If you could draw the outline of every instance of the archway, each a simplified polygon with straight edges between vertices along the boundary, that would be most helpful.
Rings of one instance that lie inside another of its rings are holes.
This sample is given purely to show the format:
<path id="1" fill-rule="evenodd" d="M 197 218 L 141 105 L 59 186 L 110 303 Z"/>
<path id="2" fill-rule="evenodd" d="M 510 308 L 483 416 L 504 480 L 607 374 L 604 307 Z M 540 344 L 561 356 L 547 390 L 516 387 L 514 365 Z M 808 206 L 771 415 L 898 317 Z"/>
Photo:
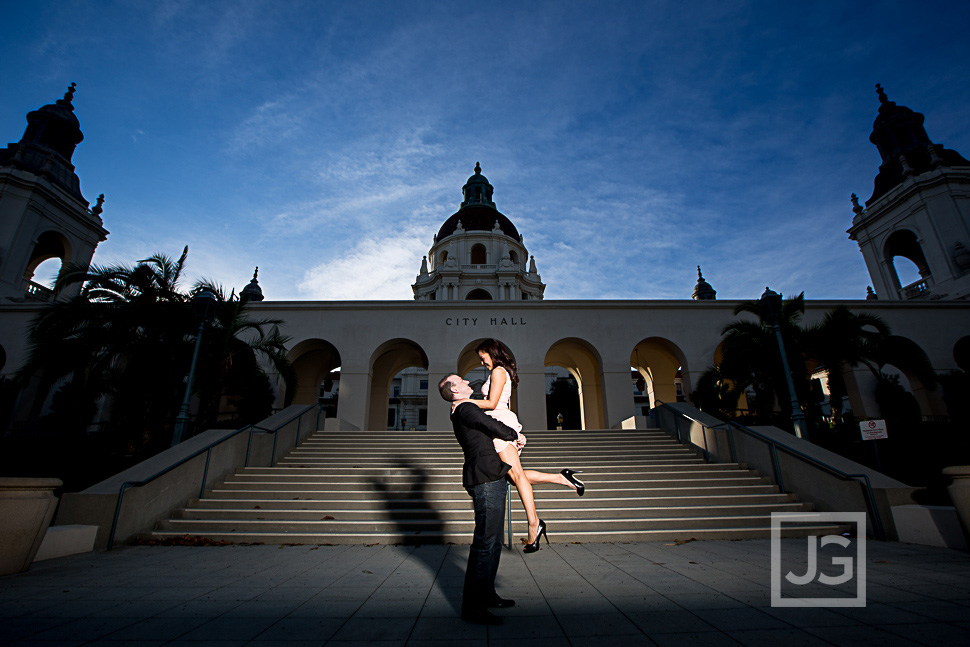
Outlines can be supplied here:
<path id="1" fill-rule="evenodd" d="M 470 263 L 473 265 L 487 265 L 487 252 L 485 246 L 479 243 L 474 245 L 473 245 L 470 251 Z"/>
<path id="2" fill-rule="evenodd" d="M 368 405 L 368 415 L 365 428 L 369 430 L 389 429 L 392 409 L 395 415 L 394 428 L 400 428 L 400 416 L 404 416 L 406 428 L 417 427 L 420 420 L 424 420 L 426 426 L 428 383 L 427 371 L 428 363 L 426 354 L 420 346 L 411 340 L 400 338 L 386 341 L 375 350 L 370 359 L 370 383 Z M 395 380 L 403 372 L 397 398 L 393 394 L 392 386 Z M 409 393 L 402 403 L 401 393 L 405 387 Z M 422 379 L 424 388 L 421 389 Z"/>
<path id="3" fill-rule="evenodd" d="M 576 338 L 565 338 L 554 343 L 546 353 L 544 364 L 548 367 L 559 367 L 566 370 L 576 382 L 580 413 L 580 429 L 603 429 L 605 425 L 601 376 L 602 372 L 602 361 L 600 355 L 593 346 L 584 340 Z M 547 421 L 550 413 L 554 416 L 560 413 L 546 411 Z"/>
<path id="4" fill-rule="evenodd" d="M 335 346 L 327 341 L 315 338 L 301 341 L 290 350 L 287 357 L 293 367 L 294 383 L 291 393 L 284 393 L 283 402 L 287 404 L 307 404 L 322 403 L 328 408 L 327 417 L 336 417 L 338 406 L 340 356 Z"/>
<path id="5" fill-rule="evenodd" d="M 686 393 L 690 393 L 690 385 L 684 383 L 684 379 L 686 360 L 683 352 L 675 343 L 660 337 L 651 337 L 643 340 L 636 345 L 630 355 L 630 368 L 642 377 L 645 390 L 646 399 L 651 409 L 659 402 L 681 402 L 686 400 Z"/>
<path id="6" fill-rule="evenodd" d="M 899 375 L 899 381 L 904 388 L 908 385 L 908 389 L 916 399 L 923 416 L 945 415 L 946 411 L 941 392 L 937 387 L 936 375 L 928 356 L 920 346 L 908 338 L 893 335 L 885 339 L 878 348 L 878 362 L 882 373 L 889 375 Z"/>
<path id="7" fill-rule="evenodd" d="M 903 298 L 912 298 L 919 295 L 925 290 L 926 286 L 923 282 L 932 276 L 917 236 L 914 232 L 902 228 L 892 233 L 885 241 L 883 253 L 891 272 L 891 278 L 895 287 Z M 907 259 L 910 263 L 901 263 L 897 266 L 896 256 Z"/>
<path id="8" fill-rule="evenodd" d="M 491 294 L 487 290 L 480 288 L 473 290 L 466 295 L 466 300 L 492 300 L 493 298 Z"/>
<path id="9" fill-rule="evenodd" d="M 25 287 L 28 293 L 38 298 L 47 299 L 51 298 L 53 282 L 52 278 L 56 278 L 65 261 L 71 258 L 71 248 L 68 239 L 56 231 L 48 231 L 41 234 L 38 238 L 23 274 Z"/>

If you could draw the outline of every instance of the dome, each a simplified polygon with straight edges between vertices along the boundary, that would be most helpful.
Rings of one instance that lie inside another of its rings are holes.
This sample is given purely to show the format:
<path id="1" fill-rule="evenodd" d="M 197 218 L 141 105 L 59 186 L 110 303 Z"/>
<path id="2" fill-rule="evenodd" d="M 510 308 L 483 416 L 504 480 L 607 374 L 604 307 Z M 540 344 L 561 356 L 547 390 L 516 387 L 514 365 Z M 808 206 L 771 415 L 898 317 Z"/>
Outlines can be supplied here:
<path id="1" fill-rule="evenodd" d="M 23 143 L 35 143 L 61 154 L 69 163 L 77 145 L 84 139 L 78 119 L 74 113 L 74 107 L 72 102 L 76 86 L 73 82 L 62 99 L 31 112 L 27 116 L 28 126 L 21 141 Z"/>
<path id="2" fill-rule="evenodd" d="M 506 235 L 518 241 L 521 237 L 512 222 L 504 215 L 498 211 L 492 199 L 493 188 L 485 176 L 481 174 L 480 164 L 476 162 L 475 171 L 462 188 L 463 198 L 459 211 L 448 218 L 439 230 L 435 240 L 438 241 L 457 232 L 459 221 L 464 231 L 494 231 L 497 222 L 500 230 Z"/>
<path id="3" fill-rule="evenodd" d="M 716 291 L 702 276 L 700 266 L 697 266 L 698 276 L 698 280 L 693 292 L 692 297 L 693 300 L 716 300 Z"/>
<path id="4" fill-rule="evenodd" d="M 447 219 L 440 229 L 435 240 L 439 241 L 457 231 L 459 221 L 464 231 L 493 231 L 497 220 L 500 231 L 517 241 L 521 238 L 515 226 L 509 219 L 494 208 L 475 205 L 464 207 Z"/>

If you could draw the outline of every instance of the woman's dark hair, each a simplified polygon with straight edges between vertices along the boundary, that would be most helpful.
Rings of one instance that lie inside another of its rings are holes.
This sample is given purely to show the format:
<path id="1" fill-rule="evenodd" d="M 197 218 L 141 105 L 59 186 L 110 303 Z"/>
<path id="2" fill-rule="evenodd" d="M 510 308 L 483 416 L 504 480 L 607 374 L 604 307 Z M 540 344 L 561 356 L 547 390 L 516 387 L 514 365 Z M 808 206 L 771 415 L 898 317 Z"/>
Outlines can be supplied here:
<path id="1" fill-rule="evenodd" d="M 492 360 L 494 366 L 501 366 L 507 370 L 513 387 L 518 384 L 517 368 L 511 352 L 506 345 L 497 339 L 489 338 L 481 342 L 476 349 L 476 352 L 484 352 L 488 354 Z"/>

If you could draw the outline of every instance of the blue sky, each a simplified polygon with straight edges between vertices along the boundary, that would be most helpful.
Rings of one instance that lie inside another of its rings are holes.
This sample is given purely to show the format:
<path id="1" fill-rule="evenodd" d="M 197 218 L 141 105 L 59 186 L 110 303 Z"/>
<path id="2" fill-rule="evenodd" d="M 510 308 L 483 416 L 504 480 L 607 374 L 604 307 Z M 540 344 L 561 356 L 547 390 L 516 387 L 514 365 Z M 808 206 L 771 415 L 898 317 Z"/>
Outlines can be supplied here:
<path id="1" fill-rule="evenodd" d="M 851 222 L 850 192 L 868 199 L 880 159 L 868 138 L 878 105 L 874 84 L 883 83 L 891 100 L 925 114 L 927 134 L 936 142 L 970 155 L 970 40 L 966 36 L 970 2 L 491 2 L 151 1 L 93 2 L 36 0 L 5 2 L 1 44 L 0 139 L 19 140 L 27 112 L 61 97 L 70 82 L 79 84 L 74 102 L 86 138 L 73 157 L 86 199 L 106 193 L 103 217 L 110 236 L 94 256 L 97 264 L 130 263 L 159 251 L 175 257 L 189 244 L 189 281 L 201 276 L 241 289 L 257 267 L 266 299 L 412 299 L 410 286 L 440 224 L 458 208 L 463 184 L 480 161 L 499 209 L 514 221 L 546 284 L 546 299 L 689 299 L 699 264 L 721 299 L 757 298 L 765 287 L 814 299 L 863 298 L 869 279 L 857 245 L 844 234 Z"/>

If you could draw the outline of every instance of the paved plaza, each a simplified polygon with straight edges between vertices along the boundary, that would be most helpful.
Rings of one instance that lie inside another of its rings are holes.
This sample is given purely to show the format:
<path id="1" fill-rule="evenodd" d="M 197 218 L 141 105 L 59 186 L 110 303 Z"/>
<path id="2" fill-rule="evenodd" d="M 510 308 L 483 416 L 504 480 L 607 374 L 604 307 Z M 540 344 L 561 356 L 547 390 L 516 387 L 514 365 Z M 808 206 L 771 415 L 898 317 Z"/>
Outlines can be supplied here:
<path id="1" fill-rule="evenodd" d="M 475 647 L 489 645 L 572 646 L 799 645 L 970 645 L 970 554 L 946 549 L 871 541 L 866 543 L 866 607 L 796 608 L 771 607 L 771 541 L 764 540 L 658 543 L 554 544 L 528 556 L 518 548 L 504 553 L 498 580 L 500 594 L 518 601 L 514 609 L 498 610 L 505 624 L 495 627 L 467 624 L 456 617 L 468 546 L 138 546 L 38 562 L 26 573 L 0 578 L 0 642 L 4 645 L 213 646 L 425 645 Z M 781 541 L 783 555 L 807 553 L 805 538 Z M 799 595 L 816 598 L 828 591 L 818 582 L 806 585 Z"/>

